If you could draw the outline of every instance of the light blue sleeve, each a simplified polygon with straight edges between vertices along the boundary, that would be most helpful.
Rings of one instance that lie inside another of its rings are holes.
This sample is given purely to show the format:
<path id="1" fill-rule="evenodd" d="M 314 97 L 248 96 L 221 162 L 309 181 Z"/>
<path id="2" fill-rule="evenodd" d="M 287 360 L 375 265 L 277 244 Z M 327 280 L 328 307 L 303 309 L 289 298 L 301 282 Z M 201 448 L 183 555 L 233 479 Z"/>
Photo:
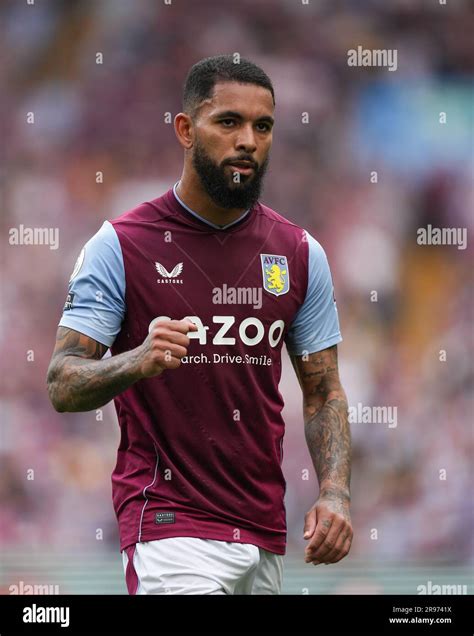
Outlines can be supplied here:
<path id="1" fill-rule="evenodd" d="M 329 347 L 342 341 L 332 279 L 327 257 L 321 245 L 306 231 L 309 248 L 308 281 L 308 287 L 305 299 L 290 327 L 286 337 L 286 343 L 289 354 L 294 355 L 302 355 L 316 352 Z"/>
<path id="2" fill-rule="evenodd" d="M 125 312 L 125 273 L 122 252 L 118 237 L 111 223 L 106 220 L 101 228 L 85 245 L 78 258 L 69 282 L 68 294 L 59 326 L 71 328 L 88 336 L 109 347 L 113 344 L 116 336 L 120 331 Z"/>

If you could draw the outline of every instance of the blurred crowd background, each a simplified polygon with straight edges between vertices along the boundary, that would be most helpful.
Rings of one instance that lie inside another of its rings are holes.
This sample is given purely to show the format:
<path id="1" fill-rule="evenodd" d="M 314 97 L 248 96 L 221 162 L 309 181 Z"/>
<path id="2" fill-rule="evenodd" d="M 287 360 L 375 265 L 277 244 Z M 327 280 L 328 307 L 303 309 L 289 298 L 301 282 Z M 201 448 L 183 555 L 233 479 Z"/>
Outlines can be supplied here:
<path id="1" fill-rule="evenodd" d="M 397 424 L 353 422 L 353 519 L 355 537 L 350 556 L 333 568 L 409 563 L 473 566 L 472 246 L 473 218 L 472 6 L 469 2 L 340 0 L 199 0 L 103 0 L 4 0 L 0 6 L 0 72 L 5 85 L 0 101 L 2 129 L 1 272 L 0 593 L 20 576 L 14 565 L 2 570 L 8 555 L 30 555 L 30 577 L 22 570 L 23 579 L 32 582 L 36 553 L 71 550 L 75 555 L 101 554 L 115 564 L 120 559 L 110 480 L 120 433 L 112 404 L 97 413 L 56 414 L 47 399 L 45 378 L 72 268 L 82 245 L 110 218 L 161 194 L 181 176 L 182 151 L 164 114 L 180 112 L 182 84 L 189 67 L 204 56 L 237 52 L 261 65 L 274 82 L 277 106 L 272 156 L 262 201 L 312 233 L 325 248 L 331 265 L 344 340 L 339 347 L 341 377 L 351 405 L 397 407 Z M 319 575 L 303 564 L 302 518 L 317 496 L 317 485 L 304 438 L 301 394 L 286 355 L 282 382 L 287 426 L 284 466 L 287 481 L 288 553 L 308 579 Z M 417 229 L 428 226 L 467 228 L 467 248 L 417 245 Z M 398 50 L 398 69 L 347 66 L 347 51 L 359 47 Z M 21 226 L 59 228 L 60 247 L 9 245 L 9 229 Z"/>

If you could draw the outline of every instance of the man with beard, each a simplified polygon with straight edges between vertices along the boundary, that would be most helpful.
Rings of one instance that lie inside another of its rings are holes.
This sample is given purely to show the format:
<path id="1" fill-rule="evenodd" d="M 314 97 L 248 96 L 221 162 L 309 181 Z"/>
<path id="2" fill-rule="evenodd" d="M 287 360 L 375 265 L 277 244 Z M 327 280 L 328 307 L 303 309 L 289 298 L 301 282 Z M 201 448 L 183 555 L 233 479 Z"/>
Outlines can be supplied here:
<path id="1" fill-rule="evenodd" d="M 348 553 L 352 538 L 350 515 L 350 435 L 347 418 L 347 401 L 338 376 L 337 345 L 341 338 L 330 270 L 323 250 L 314 237 L 258 201 L 271 145 L 275 100 L 271 80 L 258 66 L 246 60 L 219 56 L 202 60 L 190 69 L 184 88 L 183 111 L 175 117 L 175 133 L 185 152 L 182 178 L 166 193 L 105 224 L 83 249 L 74 268 L 48 374 L 48 391 L 54 407 L 60 412 L 95 410 L 114 398 L 121 431 L 117 462 L 112 477 L 114 506 L 118 521 L 125 576 L 130 594 L 277 594 L 281 592 L 283 555 L 286 547 L 285 482 L 282 471 L 284 423 L 280 413 L 284 404 L 278 389 L 283 341 L 289 352 L 303 392 L 306 439 L 319 482 L 318 498 L 305 517 L 306 563 L 335 563 Z M 217 301 L 223 289 L 261 291 L 262 302 L 255 305 L 252 292 L 228 308 Z M 102 360 L 109 347 L 113 355 Z"/>

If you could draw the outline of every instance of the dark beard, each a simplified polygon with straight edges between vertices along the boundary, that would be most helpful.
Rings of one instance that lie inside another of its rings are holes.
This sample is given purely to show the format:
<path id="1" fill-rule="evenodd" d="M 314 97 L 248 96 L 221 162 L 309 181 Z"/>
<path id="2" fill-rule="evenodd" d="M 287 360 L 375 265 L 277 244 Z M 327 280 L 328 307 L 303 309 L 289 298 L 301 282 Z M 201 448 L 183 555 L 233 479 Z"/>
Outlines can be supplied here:
<path id="1" fill-rule="evenodd" d="M 231 176 L 226 173 L 227 164 L 221 165 L 214 163 L 200 143 L 196 141 L 192 158 L 193 165 L 200 179 L 205 191 L 217 206 L 227 209 L 249 209 L 256 203 L 260 196 L 263 185 L 263 178 L 268 165 L 268 158 L 249 175 L 240 175 L 240 183 L 234 183 Z"/>

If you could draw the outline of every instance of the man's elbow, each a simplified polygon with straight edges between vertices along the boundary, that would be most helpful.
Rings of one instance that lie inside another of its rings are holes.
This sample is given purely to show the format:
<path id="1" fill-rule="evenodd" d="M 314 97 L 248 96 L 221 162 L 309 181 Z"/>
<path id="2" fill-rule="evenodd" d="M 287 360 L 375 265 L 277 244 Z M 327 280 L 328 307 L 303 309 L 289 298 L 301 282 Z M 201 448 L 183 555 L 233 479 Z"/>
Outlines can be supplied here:
<path id="1" fill-rule="evenodd" d="M 53 407 L 57 412 L 61 413 L 67 411 L 66 404 L 61 400 L 60 400 L 53 382 L 52 384 L 48 383 L 47 387 L 49 399 Z"/>
<path id="2" fill-rule="evenodd" d="M 328 403 L 335 403 L 332 401 L 336 400 L 338 404 L 344 408 L 347 408 L 347 397 L 345 392 L 340 383 L 338 386 L 332 387 L 326 391 L 320 391 L 319 394 L 315 395 L 313 393 L 303 396 L 304 412 L 306 419 L 318 414 Z"/>
<path id="3" fill-rule="evenodd" d="M 325 397 L 325 401 L 326 403 L 333 400 L 338 400 L 347 404 L 347 397 L 345 392 L 342 386 L 340 384 L 338 387 L 328 392 L 326 396 Z"/>
<path id="4" fill-rule="evenodd" d="M 67 412 L 68 410 L 62 403 L 52 400 L 51 401 L 52 405 L 54 408 L 56 412 L 61 413 Z"/>
<path id="5" fill-rule="evenodd" d="M 61 397 L 59 389 L 61 382 L 60 378 L 57 373 L 52 367 L 48 371 L 46 382 L 47 386 L 47 390 L 50 402 L 55 410 L 60 413 L 68 411 L 67 405 L 64 399 Z"/>

